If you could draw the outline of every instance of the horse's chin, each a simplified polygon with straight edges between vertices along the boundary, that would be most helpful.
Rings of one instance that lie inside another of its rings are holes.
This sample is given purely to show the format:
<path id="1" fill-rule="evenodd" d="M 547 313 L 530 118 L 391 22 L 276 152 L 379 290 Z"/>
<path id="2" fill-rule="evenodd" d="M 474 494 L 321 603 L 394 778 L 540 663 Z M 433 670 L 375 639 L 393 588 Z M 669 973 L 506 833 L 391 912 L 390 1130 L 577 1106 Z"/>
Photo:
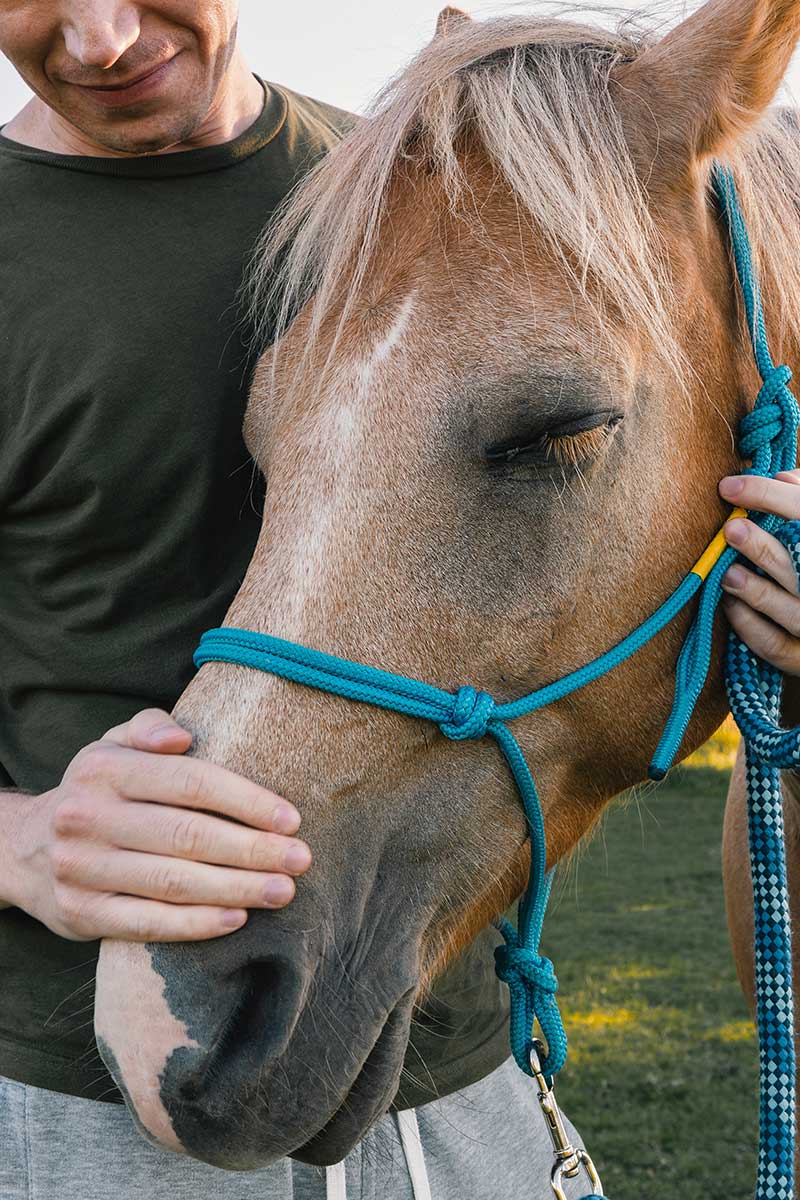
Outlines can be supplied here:
<path id="1" fill-rule="evenodd" d="M 328 1166 L 340 1162 L 363 1138 L 369 1130 L 389 1109 L 397 1094 L 407 1043 L 414 997 L 413 993 L 390 1014 L 380 1036 L 344 1102 L 321 1130 L 291 1154 L 292 1158 L 316 1166 Z M 381 1072 L 387 1081 L 381 1090 L 376 1089 L 375 1072 Z M 396 1048 L 399 1043 L 403 1045 L 398 1055 Z"/>

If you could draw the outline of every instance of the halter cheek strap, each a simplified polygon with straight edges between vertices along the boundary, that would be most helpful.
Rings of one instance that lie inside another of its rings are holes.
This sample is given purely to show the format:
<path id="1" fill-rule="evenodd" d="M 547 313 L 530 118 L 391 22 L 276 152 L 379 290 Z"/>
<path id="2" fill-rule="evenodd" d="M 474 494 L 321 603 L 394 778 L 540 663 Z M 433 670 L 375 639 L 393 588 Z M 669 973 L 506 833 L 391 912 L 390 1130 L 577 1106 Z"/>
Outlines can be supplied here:
<path id="1" fill-rule="evenodd" d="M 649 769 L 652 778 L 662 779 L 674 760 L 709 672 L 715 613 L 722 597 L 721 578 L 737 557 L 721 531 L 669 598 L 632 633 L 588 665 L 515 701 L 499 704 L 487 693 L 465 686 L 452 693 L 419 681 L 269 636 L 227 627 L 204 633 L 194 659 L 197 666 L 216 660 L 254 668 L 339 696 L 435 723 L 446 737 L 454 741 L 493 738 L 507 762 L 521 798 L 530 833 L 531 867 L 528 885 L 519 905 L 517 929 L 505 920 L 498 923 L 505 943 L 496 950 L 496 971 L 511 989 L 511 1050 L 521 1070 L 538 1081 L 544 1112 L 552 1101 L 552 1079 L 566 1060 L 567 1042 L 556 1001 L 557 983 L 551 962 L 539 954 L 539 941 L 552 880 L 545 870 L 545 835 L 541 804 L 528 764 L 508 724 L 587 686 L 630 657 L 676 617 L 696 595 L 700 601 L 678 660 L 673 707 Z M 787 891 L 783 842 L 780 768 L 800 765 L 800 731 L 779 728 L 781 676 L 757 658 L 731 633 L 726 669 L 730 703 L 747 745 L 750 834 L 756 920 L 756 970 L 761 1071 L 761 1130 L 757 1200 L 793 1200 L 794 1138 L 794 1078 L 793 1005 Z M 731 172 L 720 167 L 714 174 L 715 195 L 728 232 L 762 385 L 752 411 L 741 424 L 741 448 L 755 474 L 770 476 L 795 467 L 799 413 L 789 388 L 790 369 L 773 365 L 766 338 L 760 292 L 753 272 L 751 248 Z M 784 522 L 775 516 L 751 513 L 751 520 L 782 539 L 800 568 L 800 522 Z M 533 1040 L 534 1022 L 540 1025 L 547 1043 L 546 1051 Z"/>

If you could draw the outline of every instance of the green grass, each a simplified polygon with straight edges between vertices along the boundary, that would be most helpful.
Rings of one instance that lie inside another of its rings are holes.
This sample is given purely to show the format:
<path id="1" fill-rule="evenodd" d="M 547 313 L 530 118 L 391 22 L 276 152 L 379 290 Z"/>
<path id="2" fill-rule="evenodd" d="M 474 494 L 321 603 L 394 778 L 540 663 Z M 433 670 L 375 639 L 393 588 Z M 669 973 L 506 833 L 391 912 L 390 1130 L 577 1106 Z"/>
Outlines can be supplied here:
<path id="1" fill-rule="evenodd" d="M 558 1082 L 559 1101 L 580 1130 L 597 1165 L 609 1200 L 679 1200 L 703 1196 L 713 1200 L 748 1200 L 752 1196 L 757 1142 L 757 1042 L 734 972 L 725 922 L 720 860 L 721 834 L 728 770 L 701 766 L 676 770 L 666 782 L 613 809 L 589 849 L 557 885 L 545 929 L 544 950 L 555 962 L 560 984 L 562 1010 L 570 1042 L 570 1059 Z"/>

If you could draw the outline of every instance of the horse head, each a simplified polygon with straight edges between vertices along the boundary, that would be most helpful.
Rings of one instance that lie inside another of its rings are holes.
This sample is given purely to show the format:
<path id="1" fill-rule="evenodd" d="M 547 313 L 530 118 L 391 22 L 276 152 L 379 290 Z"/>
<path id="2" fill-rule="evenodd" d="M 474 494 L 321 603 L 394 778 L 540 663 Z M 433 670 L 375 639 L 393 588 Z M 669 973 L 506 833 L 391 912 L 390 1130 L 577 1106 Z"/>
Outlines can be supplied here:
<path id="1" fill-rule="evenodd" d="M 714 158 L 732 162 L 755 240 L 776 353 L 795 355 L 782 323 L 798 303 L 797 151 L 778 117 L 765 117 L 800 30 L 798 3 L 714 0 L 661 39 L 518 15 L 477 24 L 450 11 L 433 42 L 386 91 L 375 110 L 302 186 L 280 224 L 267 235 L 254 288 L 256 308 L 277 318 L 281 336 L 256 371 L 246 421 L 247 446 L 268 481 L 262 535 L 225 624 L 272 634 L 451 689 L 470 683 L 500 701 L 514 699 L 590 661 L 644 620 L 675 587 L 724 518 L 716 482 L 738 464 L 733 431 L 757 387 L 721 224 L 707 186 Z M 101 1050 L 145 1132 L 162 1144 L 228 1168 L 254 1168 L 288 1153 L 315 1164 L 340 1160 L 390 1104 L 396 1092 L 415 1001 L 458 950 L 523 890 L 528 860 L 525 822 L 511 778 L 491 740 L 454 744 L 425 722 L 356 704 L 232 664 L 204 665 L 177 704 L 176 717 L 194 733 L 194 753 L 265 784 L 297 804 L 316 862 L 282 913 L 253 912 L 243 930 L 209 943 L 167 946 L 103 945 L 95 1020 Z M 610 676 L 514 726 L 542 793 L 551 864 L 572 850 L 616 793 L 640 779 L 669 709 L 681 622 Z M 710 733 L 726 710 L 718 669 L 683 743 L 686 754 Z"/>

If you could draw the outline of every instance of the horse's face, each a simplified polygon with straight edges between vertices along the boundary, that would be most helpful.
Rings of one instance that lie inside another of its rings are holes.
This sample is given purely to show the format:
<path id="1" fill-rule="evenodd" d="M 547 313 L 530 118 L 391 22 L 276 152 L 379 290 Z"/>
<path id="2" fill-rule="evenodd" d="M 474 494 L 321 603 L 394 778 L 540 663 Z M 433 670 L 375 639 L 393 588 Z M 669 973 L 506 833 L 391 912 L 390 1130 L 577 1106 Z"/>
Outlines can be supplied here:
<path id="1" fill-rule="evenodd" d="M 581 294 L 558 255 L 525 223 L 477 148 L 462 154 L 476 221 L 449 210 L 438 176 L 419 163 L 395 177 L 379 247 L 330 352 L 340 313 L 331 309 L 307 354 L 311 308 L 300 315 L 282 341 L 276 374 L 265 361 L 257 374 L 246 423 L 248 444 L 268 480 L 262 537 L 226 623 L 263 631 L 451 688 L 470 683 L 506 701 L 588 662 L 634 627 L 674 588 L 723 517 L 715 482 L 733 463 L 725 418 L 736 415 L 744 392 L 724 247 L 697 190 L 687 187 L 655 211 L 679 286 L 674 325 L 677 344 L 699 373 L 683 393 L 634 325 L 606 309 L 601 332 L 591 278 Z M 104 946 L 98 980 L 98 1032 L 105 1055 L 147 1130 L 162 1143 L 226 1167 L 254 1167 L 287 1153 L 322 1164 L 340 1159 L 390 1103 L 397 1087 L 415 996 L 455 950 L 521 891 L 526 870 L 526 828 L 510 775 L 491 741 L 452 745 L 434 727 L 318 693 L 245 668 L 212 663 L 201 670 L 180 701 L 176 715 L 195 735 L 194 752 L 269 786 L 298 805 L 316 862 L 284 913 L 252 913 L 244 930 L 209 944 L 166 947 Z M 514 726 L 542 791 L 551 861 L 574 845 L 612 794 L 641 776 L 669 705 L 679 630 L 671 632 L 605 681 Z M 713 689 L 688 741 L 698 742 L 721 716 L 719 689 Z M 711 414 L 701 388 L 711 383 L 724 411 Z"/>

